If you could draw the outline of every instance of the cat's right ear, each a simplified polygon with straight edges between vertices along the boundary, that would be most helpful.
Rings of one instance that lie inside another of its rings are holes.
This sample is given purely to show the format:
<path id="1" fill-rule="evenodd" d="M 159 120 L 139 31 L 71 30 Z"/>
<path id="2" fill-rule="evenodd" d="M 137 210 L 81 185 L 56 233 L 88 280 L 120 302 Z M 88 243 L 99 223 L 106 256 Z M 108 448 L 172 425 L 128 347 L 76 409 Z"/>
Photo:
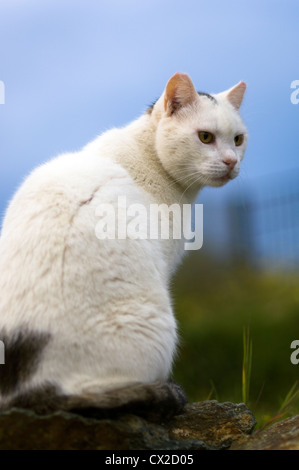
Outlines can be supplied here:
<path id="1" fill-rule="evenodd" d="M 223 93 L 227 100 L 232 104 L 234 108 L 238 110 L 240 108 L 246 89 L 246 84 L 242 81 L 230 89 Z"/>
<path id="2" fill-rule="evenodd" d="M 185 106 L 192 103 L 197 97 L 197 93 L 192 82 L 190 78 L 187 74 L 181 73 L 177 73 L 171 77 L 166 86 L 164 97 L 164 109 L 168 116 L 173 115 L 176 111 Z"/>

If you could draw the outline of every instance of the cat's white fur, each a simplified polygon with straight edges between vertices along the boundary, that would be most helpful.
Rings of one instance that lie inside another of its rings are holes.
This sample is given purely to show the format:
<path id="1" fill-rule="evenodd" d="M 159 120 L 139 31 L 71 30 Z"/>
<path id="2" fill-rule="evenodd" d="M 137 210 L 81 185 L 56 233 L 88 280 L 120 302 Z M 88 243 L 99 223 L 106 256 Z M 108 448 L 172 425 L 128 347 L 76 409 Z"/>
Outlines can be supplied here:
<path id="1" fill-rule="evenodd" d="M 246 146 L 247 132 L 238 112 L 245 89 L 243 82 L 223 93 L 214 96 L 217 103 L 210 97 L 196 93 L 189 76 L 176 73 L 169 81 L 161 97 L 151 110 L 126 127 L 108 131 L 76 153 L 63 154 L 34 170 L 19 189 L 10 204 L 4 220 L 0 242 L 0 331 L 4 329 L 8 336 L 17 329 L 50 333 L 51 338 L 43 351 L 35 373 L 15 390 L 14 394 L 50 381 L 59 385 L 66 394 L 81 394 L 87 391 L 101 391 L 136 382 L 149 383 L 168 380 L 177 344 L 176 322 L 173 314 L 169 289 L 169 281 L 184 252 L 183 240 L 99 240 L 95 234 L 97 207 L 104 203 L 117 204 L 118 196 L 126 195 L 128 204 L 137 202 L 147 207 L 152 203 L 193 203 L 198 191 L 205 185 L 220 186 L 237 176 Z M 208 144 L 202 143 L 198 136 L 198 131 L 208 131 L 214 134 L 215 142 Z M 239 148 L 233 143 L 236 134 L 244 134 L 244 142 Z"/>

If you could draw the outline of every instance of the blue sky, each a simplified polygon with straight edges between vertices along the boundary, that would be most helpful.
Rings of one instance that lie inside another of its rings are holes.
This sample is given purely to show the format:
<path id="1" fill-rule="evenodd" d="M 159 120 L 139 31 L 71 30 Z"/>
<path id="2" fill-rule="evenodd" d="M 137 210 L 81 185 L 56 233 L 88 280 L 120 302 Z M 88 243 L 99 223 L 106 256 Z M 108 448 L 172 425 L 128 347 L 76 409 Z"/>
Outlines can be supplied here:
<path id="1" fill-rule="evenodd" d="M 299 0 L 204 1 L 196 0 L 0 0 L 0 79 L 5 85 L 5 104 L 0 105 L 0 213 L 15 190 L 32 168 L 61 152 L 77 150 L 109 127 L 123 125 L 138 117 L 154 99 L 160 96 L 170 75 L 178 71 L 189 73 L 198 90 L 217 93 L 243 80 L 249 85 L 241 111 L 251 137 L 240 177 L 225 188 L 206 190 L 207 197 L 222 199 L 245 184 L 258 185 L 278 178 L 280 185 L 287 184 L 289 174 L 299 174 L 299 106 L 291 103 L 291 82 L 299 79 L 298 55 L 299 35 Z"/>

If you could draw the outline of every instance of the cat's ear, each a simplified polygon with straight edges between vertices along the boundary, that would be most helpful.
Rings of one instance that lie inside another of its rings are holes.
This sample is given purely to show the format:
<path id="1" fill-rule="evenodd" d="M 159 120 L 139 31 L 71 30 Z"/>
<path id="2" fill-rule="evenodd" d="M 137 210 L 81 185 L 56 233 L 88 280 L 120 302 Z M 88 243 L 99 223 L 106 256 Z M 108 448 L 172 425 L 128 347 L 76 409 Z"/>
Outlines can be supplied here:
<path id="1" fill-rule="evenodd" d="M 239 82 L 239 83 L 230 89 L 223 93 L 228 100 L 234 107 L 234 108 L 238 110 L 240 108 L 244 95 L 246 88 L 246 84 L 242 81 Z"/>
<path id="2" fill-rule="evenodd" d="M 169 116 L 175 113 L 179 109 L 187 105 L 192 103 L 197 97 L 197 93 L 192 82 L 190 78 L 187 74 L 181 73 L 177 73 L 171 77 L 166 86 L 164 97 L 164 108 L 166 112 Z"/>

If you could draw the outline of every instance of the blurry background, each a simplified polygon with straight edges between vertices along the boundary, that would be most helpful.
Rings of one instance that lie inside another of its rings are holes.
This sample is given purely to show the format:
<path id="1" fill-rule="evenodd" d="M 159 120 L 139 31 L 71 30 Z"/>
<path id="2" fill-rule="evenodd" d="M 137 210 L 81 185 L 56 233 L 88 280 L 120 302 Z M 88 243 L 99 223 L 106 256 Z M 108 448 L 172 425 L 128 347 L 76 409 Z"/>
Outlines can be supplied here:
<path id="1" fill-rule="evenodd" d="M 249 327 L 253 346 L 249 404 L 262 420 L 276 414 L 290 397 L 293 408 L 299 409 L 295 394 L 299 367 L 290 363 L 290 343 L 299 337 L 299 275 L 299 105 L 291 103 L 291 82 L 298 79 L 299 5 L 298 0 L 254 0 L 250 2 L 210 0 L 43 0 L 0 0 L 0 80 L 5 86 L 5 104 L 0 104 L 0 213 L 2 218 L 9 199 L 31 169 L 61 152 L 76 150 L 110 127 L 124 125 L 139 116 L 162 92 L 168 79 L 177 71 L 189 73 L 198 90 L 214 93 L 222 91 L 244 79 L 248 86 L 241 112 L 251 136 L 241 176 L 222 189 L 205 188 L 197 200 L 204 204 L 204 247 L 197 253 L 192 252 L 180 269 L 173 283 L 173 293 L 182 336 L 181 349 L 175 366 L 175 378 L 181 381 L 192 400 L 213 399 L 242 401 L 243 327 Z"/>

